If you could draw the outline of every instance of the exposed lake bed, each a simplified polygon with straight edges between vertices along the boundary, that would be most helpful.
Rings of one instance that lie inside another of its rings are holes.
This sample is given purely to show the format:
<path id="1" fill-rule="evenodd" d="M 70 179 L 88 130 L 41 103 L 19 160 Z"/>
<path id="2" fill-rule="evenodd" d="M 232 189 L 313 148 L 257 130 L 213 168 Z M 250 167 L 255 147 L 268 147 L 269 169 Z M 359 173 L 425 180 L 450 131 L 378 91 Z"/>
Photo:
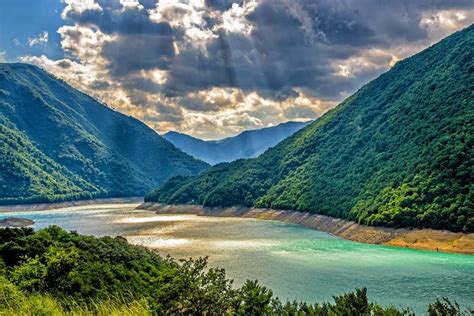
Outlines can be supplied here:
<path id="1" fill-rule="evenodd" d="M 356 243 L 298 225 L 247 218 L 198 216 L 191 214 L 174 214 L 162 215 L 149 211 L 136 209 L 139 203 L 120 203 L 77 206 L 55 210 L 10 212 L 0 214 L 0 219 L 13 216 L 34 220 L 36 229 L 55 224 L 67 230 L 75 230 L 82 234 L 101 236 L 109 235 L 113 236 L 122 235 L 132 243 L 156 249 L 160 254 L 180 258 L 209 256 L 210 265 L 224 267 L 229 275 L 239 286 L 246 279 L 257 279 L 263 284 L 269 286 L 281 299 L 297 299 L 311 301 L 330 300 L 332 296 L 353 290 L 358 287 L 367 287 L 371 298 L 379 303 L 413 307 L 416 312 L 424 312 L 427 304 L 437 297 L 445 296 L 456 300 L 464 307 L 472 307 L 471 303 L 474 296 L 474 257 L 467 255 L 449 254 Z"/>
<path id="2" fill-rule="evenodd" d="M 257 218 L 263 220 L 271 220 L 300 225 L 335 235 L 348 240 L 371 244 L 379 244 L 391 246 L 436 251 L 467 254 L 474 254 L 474 233 L 468 234 L 459 232 L 457 233 L 444 230 L 395 228 L 360 225 L 352 221 L 316 214 L 312 214 L 303 212 L 245 207 L 205 207 L 198 205 L 170 205 L 155 203 L 143 203 L 138 208 L 154 211 L 160 214 L 194 214 L 204 216 Z"/>

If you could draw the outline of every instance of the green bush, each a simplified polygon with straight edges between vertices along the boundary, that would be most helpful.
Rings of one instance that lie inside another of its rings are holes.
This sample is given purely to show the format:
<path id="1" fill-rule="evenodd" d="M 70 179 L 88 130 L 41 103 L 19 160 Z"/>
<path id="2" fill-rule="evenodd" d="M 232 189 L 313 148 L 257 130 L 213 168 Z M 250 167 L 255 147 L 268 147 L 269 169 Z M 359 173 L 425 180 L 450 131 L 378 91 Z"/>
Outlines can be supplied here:
<path id="1" fill-rule="evenodd" d="M 208 267 L 206 258 L 176 262 L 170 258 L 162 258 L 154 252 L 141 247 L 129 245 L 122 237 L 109 237 L 97 238 L 68 233 L 57 227 L 53 226 L 36 232 L 29 229 L 0 229 L 0 274 L 0 315 L 7 315 L 156 315 L 332 315 L 411 315 L 411 310 L 381 306 L 368 300 L 366 288 L 334 298 L 334 302 L 310 304 L 296 301 L 284 303 L 273 295 L 272 291 L 254 281 L 248 281 L 240 288 L 233 287 L 231 280 L 227 279 L 223 269 Z M 429 315 L 463 315 L 458 305 L 446 299 L 429 305 Z M 13 248 L 16 253 L 14 260 L 9 257 Z"/>

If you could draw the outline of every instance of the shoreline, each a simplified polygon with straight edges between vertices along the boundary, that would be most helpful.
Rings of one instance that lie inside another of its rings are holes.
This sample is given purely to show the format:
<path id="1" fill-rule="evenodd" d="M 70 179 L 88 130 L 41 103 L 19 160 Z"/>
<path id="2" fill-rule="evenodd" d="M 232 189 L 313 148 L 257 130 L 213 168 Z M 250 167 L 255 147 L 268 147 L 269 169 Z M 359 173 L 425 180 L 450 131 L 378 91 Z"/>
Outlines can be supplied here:
<path id="1" fill-rule="evenodd" d="M 323 215 L 300 212 L 246 207 L 205 207 L 198 205 L 167 205 L 156 203 L 143 203 L 136 208 L 139 209 L 153 211 L 159 214 L 188 214 L 204 216 L 253 218 L 264 220 L 274 220 L 292 224 L 296 224 L 321 231 L 349 240 L 357 242 L 405 248 L 474 255 L 474 234 L 458 233 L 443 230 L 378 227 L 361 225 L 351 221 L 331 217 Z"/>
<path id="2" fill-rule="evenodd" d="M 58 202 L 48 203 L 26 204 L 10 205 L 0 205 L 0 213 L 16 212 L 25 211 L 41 211 L 80 206 L 96 204 L 119 203 L 143 203 L 143 197 L 129 197 L 125 198 L 105 198 L 85 200 L 69 201 Z"/>

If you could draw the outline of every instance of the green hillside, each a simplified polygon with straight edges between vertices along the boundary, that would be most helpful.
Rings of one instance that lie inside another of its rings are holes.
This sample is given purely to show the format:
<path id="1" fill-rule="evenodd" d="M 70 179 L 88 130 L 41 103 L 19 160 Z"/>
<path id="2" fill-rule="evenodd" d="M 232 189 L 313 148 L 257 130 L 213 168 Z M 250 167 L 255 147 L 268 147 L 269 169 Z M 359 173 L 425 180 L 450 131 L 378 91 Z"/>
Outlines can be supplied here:
<path id="1" fill-rule="evenodd" d="M 137 120 L 114 111 L 90 97 L 76 90 L 37 67 L 24 64 L 0 64 L 0 203 L 44 202 L 97 197 L 141 195 L 172 176 L 196 174 L 208 166 L 205 163 L 197 160 L 179 150 L 145 125 Z"/>
<path id="2" fill-rule="evenodd" d="M 171 180 L 147 196 L 146 200 L 167 203 L 195 203 L 210 206 L 242 205 L 304 211 L 351 219 L 370 225 L 385 225 L 399 227 L 427 227 L 470 232 L 474 231 L 474 150 L 474 26 L 470 26 L 416 55 L 398 63 L 389 71 L 371 82 L 319 119 L 258 158 L 217 165 L 196 177 L 180 177 Z"/>

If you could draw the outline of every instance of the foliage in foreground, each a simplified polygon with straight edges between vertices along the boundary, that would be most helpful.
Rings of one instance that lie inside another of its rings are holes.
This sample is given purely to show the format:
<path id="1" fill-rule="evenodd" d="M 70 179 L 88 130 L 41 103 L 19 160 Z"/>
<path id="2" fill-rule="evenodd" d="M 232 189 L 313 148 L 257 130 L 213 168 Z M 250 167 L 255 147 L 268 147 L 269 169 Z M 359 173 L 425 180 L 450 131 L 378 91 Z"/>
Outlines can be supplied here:
<path id="1" fill-rule="evenodd" d="M 174 314 L 200 314 L 217 315 L 230 314 L 253 315 L 272 314 L 295 315 L 411 315 L 411 310 L 392 307 L 384 307 L 368 301 L 366 289 L 358 289 L 354 292 L 335 297 L 333 303 L 308 304 L 304 302 L 283 302 L 273 295 L 272 291 L 254 281 L 248 281 L 240 288 L 232 287 L 232 281 L 227 279 L 223 269 L 207 267 L 207 259 L 189 260 L 178 263 L 169 258 L 162 258 L 155 253 L 144 248 L 130 245 L 121 237 L 94 238 L 66 232 L 58 227 L 52 226 L 36 232 L 29 228 L 0 230 L 0 314 L 49 315 L 74 314 L 123 315 Z M 459 306 L 446 299 L 429 305 L 429 315 L 462 315 Z"/>

